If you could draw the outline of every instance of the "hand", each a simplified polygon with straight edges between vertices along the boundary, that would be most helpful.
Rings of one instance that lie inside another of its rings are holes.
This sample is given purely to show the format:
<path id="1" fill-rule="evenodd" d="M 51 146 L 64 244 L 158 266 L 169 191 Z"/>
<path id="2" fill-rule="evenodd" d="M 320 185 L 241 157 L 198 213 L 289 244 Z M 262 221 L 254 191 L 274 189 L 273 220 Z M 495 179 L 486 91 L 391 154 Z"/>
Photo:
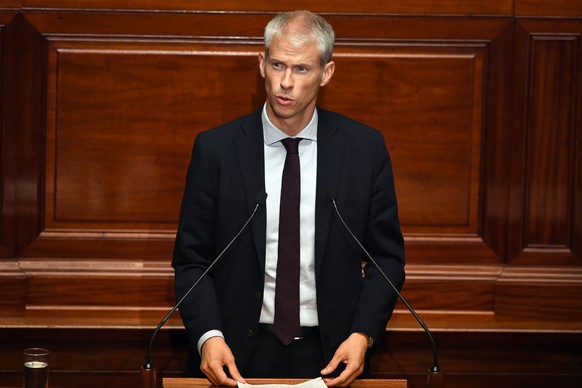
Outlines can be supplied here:
<path id="1" fill-rule="evenodd" d="M 337 378 L 324 378 L 324 381 L 328 387 L 346 387 L 354 381 L 364 370 L 365 355 L 368 347 L 368 336 L 362 333 L 352 333 L 339 347 L 336 351 L 331 361 L 321 372 L 323 376 L 328 375 L 338 368 L 340 361 L 347 365 L 344 370 Z"/>
<path id="2" fill-rule="evenodd" d="M 211 383 L 216 386 L 237 386 L 237 381 L 246 382 L 240 374 L 236 366 L 234 357 L 230 349 L 222 337 L 210 337 L 203 345 L 201 351 L 201 369 Z M 232 378 L 229 378 L 223 367 L 227 368 Z"/>

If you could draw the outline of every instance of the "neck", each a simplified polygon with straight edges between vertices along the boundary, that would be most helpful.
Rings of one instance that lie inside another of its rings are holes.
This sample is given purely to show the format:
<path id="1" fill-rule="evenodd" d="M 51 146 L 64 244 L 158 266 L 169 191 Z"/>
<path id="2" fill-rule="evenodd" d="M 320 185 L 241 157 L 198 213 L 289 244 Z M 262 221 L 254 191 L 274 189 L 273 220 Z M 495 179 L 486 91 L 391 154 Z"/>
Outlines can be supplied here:
<path id="1" fill-rule="evenodd" d="M 287 135 L 291 137 L 295 136 L 308 125 L 312 118 L 314 113 L 315 107 L 309 110 L 309 112 L 304 115 L 296 117 L 285 118 L 277 116 L 269 106 L 267 106 L 267 114 L 272 124 Z"/>

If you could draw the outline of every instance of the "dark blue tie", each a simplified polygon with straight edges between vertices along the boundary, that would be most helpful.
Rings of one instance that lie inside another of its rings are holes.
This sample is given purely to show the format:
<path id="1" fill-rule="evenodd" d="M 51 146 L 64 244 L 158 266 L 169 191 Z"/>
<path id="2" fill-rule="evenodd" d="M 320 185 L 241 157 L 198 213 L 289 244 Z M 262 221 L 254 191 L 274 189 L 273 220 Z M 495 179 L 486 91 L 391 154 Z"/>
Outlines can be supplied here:
<path id="1" fill-rule="evenodd" d="M 300 165 L 298 149 L 299 138 L 286 138 L 281 141 L 287 151 L 282 178 L 279 229 L 278 256 L 276 278 L 275 309 L 274 325 L 275 335 L 286 345 L 290 344 L 294 338 L 300 335 L 299 306 L 300 241 Z"/>

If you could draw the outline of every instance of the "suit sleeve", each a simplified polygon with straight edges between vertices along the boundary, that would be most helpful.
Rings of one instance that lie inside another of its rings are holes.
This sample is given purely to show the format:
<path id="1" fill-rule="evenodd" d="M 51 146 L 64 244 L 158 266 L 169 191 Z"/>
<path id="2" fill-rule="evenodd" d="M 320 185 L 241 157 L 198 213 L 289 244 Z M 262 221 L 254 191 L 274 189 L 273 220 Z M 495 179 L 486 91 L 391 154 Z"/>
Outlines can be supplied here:
<path id="1" fill-rule="evenodd" d="M 403 237 L 401 233 L 391 160 L 382 135 L 377 131 L 374 143 L 374 156 L 370 203 L 364 232 L 363 245 L 398 290 L 402 288 L 405 277 L 404 268 L 405 262 Z M 375 266 L 370 262 L 365 265 L 359 301 L 353 318 L 352 331 L 364 332 L 372 337 L 376 344 L 384 334 L 387 323 L 392 313 L 398 297 Z M 364 254 L 364 261 L 368 260 Z"/>
<path id="2" fill-rule="evenodd" d="M 172 265 L 175 271 L 176 298 L 178 302 L 196 282 L 211 263 L 214 258 L 214 240 L 216 201 L 213 186 L 211 169 L 212 163 L 212 154 L 206 145 L 204 139 L 204 133 L 200 133 L 196 138 L 188 171 L 175 244 Z M 210 330 L 222 330 L 219 307 L 212 276 L 206 275 L 180 306 L 180 313 L 191 342 L 195 346 L 201 335 Z"/>

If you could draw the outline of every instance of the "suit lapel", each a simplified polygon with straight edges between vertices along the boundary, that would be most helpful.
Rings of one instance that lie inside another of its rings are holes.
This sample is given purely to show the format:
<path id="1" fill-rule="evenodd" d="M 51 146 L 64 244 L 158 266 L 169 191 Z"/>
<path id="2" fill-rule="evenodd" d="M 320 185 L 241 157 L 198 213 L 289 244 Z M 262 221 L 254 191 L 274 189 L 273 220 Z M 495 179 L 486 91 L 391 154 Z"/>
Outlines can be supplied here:
<path id="1" fill-rule="evenodd" d="M 331 118 L 329 113 L 324 110 L 318 109 L 318 114 L 319 118 L 318 127 L 317 185 L 316 190 L 316 212 L 315 219 L 316 225 L 315 260 L 316 276 L 321 268 L 331 220 L 333 214 L 333 208 L 327 193 L 337 193 L 339 178 L 341 174 L 344 156 L 344 143 L 341 139 L 339 128 L 339 123 Z"/>
<path id="2" fill-rule="evenodd" d="M 337 193 L 344 158 L 345 146 L 340 135 L 338 122 L 330 117 L 329 113 L 324 110 L 318 109 L 319 122 L 318 127 L 318 146 L 315 220 L 316 224 L 315 259 L 316 274 L 320 271 L 331 220 L 333 216 L 333 208 L 328 197 L 328 192 Z M 264 144 L 261 117 L 260 109 L 241 124 L 241 135 L 236 138 L 236 151 L 244 186 L 246 201 L 250 213 L 254 207 L 254 202 L 258 192 L 265 190 L 264 162 Z M 254 240 L 260 267 L 263 274 L 265 270 L 266 211 L 264 207 L 259 211 L 251 225 Z"/>
<path id="3" fill-rule="evenodd" d="M 264 161 L 264 144 L 261 117 L 261 110 L 250 115 L 241 125 L 241 135 L 236 138 L 236 154 L 244 187 L 245 200 L 248 205 L 249 216 L 255 206 L 255 200 L 258 193 L 265 190 Z M 265 261 L 266 217 L 265 205 L 259 209 L 251 226 L 252 231 L 260 267 L 264 275 Z"/>

